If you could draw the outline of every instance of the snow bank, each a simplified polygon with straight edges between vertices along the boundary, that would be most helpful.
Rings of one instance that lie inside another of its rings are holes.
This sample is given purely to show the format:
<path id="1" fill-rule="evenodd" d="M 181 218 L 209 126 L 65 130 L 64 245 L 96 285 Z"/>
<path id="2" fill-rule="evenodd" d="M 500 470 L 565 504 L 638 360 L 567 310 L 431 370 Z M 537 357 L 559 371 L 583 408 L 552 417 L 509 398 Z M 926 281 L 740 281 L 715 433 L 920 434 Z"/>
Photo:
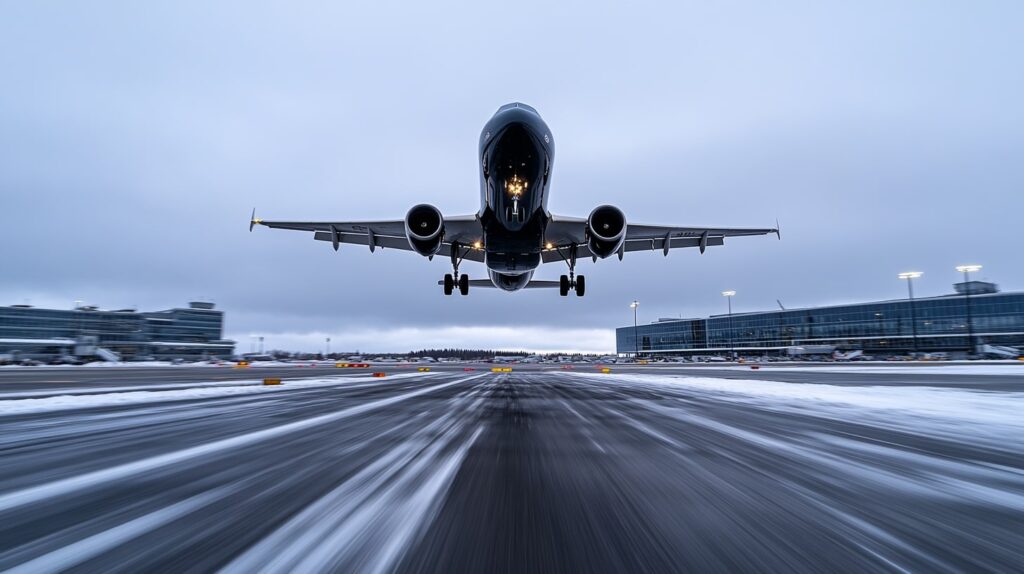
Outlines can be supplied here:
<path id="1" fill-rule="evenodd" d="M 283 381 L 283 385 L 265 386 L 256 380 L 235 382 L 225 385 L 218 383 L 201 383 L 186 389 L 118 392 L 97 394 L 65 394 L 41 398 L 17 399 L 4 399 L 0 395 L 0 416 L 139 404 L 225 397 L 241 395 L 282 392 L 299 388 L 306 388 L 349 385 L 356 383 L 386 384 L 387 380 L 417 376 L 423 376 L 418 373 L 409 373 L 389 377 L 385 381 L 370 376 L 360 377 L 305 379 Z M 82 392 L 89 392 L 89 388 L 83 388 Z"/>
<path id="2" fill-rule="evenodd" d="M 950 365 L 934 364 L 915 366 L 882 366 L 847 364 L 841 365 L 817 366 L 774 366 L 770 364 L 759 364 L 761 372 L 792 372 L 796 371 L 805 372 L 852 373 L 903 374 L 971 375 L 1013 375 L 1024 376 L 1024 361 L 995 365 L 989 364 L 972 365 L 968 364 L 954 364 Z M 750 371 L 750 365 L 723 367 L 732 370 Z"/>
<path id="3" fill-rule="evenodd" d="M 845 386 L 769 381 L 659 375 L 598 375 L 574 373 L 590 380 L 615 385 L 630 383 L 639 386 L 653 386 L 683 389 L 724 401 L 748 404 L 757 407 L 853 422 L 869 421 L 873 425 L 935 435 L 947 435 L 962 440 L 964 432 L 994 445 L 1004 445 L 1008 441 L 1024 442 L 1024 392 L 981 391 L 921 386 Z"/>

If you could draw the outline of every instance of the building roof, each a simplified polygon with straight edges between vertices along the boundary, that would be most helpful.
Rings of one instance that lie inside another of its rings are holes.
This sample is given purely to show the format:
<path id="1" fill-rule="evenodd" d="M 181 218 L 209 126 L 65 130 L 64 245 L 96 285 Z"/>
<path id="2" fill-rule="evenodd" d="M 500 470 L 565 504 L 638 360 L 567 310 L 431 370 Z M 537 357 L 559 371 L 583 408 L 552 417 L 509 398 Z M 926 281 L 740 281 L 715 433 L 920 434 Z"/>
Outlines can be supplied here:
<path id="1" fill-rule="evenodd" d="M 871 305 L 896 304 L 909 302 L 907 298 L 901 298 L 887 300 L 832 304 L 818 306 L 769 310 L 765 311 L 733 312 L 732 317 L 763 314 L 797 312 L 803 311 L 807 312 L 825 309 Z M 915 297 L 913 301 L 918 302 L 941 300 L 961 300 L 967 296 L 960 294 L 947 294 L 938 296 L 922 297 Z M 996 293 L 974 294 L 970 295 L 971 299 L 979 299 L 1008 296 L 1015 296 L 1024 295 L 1024 292 L 1000 292 Z M 728 318 L 728 313 L 710 315 L 708 318 Z"/>

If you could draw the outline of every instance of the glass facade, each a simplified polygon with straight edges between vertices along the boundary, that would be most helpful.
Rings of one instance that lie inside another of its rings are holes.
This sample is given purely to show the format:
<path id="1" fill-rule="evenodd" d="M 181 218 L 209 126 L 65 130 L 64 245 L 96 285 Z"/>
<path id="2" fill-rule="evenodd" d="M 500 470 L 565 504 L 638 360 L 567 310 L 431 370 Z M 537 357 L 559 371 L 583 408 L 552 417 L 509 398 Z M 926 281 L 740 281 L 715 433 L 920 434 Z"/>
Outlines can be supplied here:
<path id="1" fill-rule="evenodd" d="M 1024 293 L 1013 293 L 989 293 L 968 296 L 954 295 L 914 299 L 912 313 L 910 300 L 900 300 L 792 310 L 719 315 L 704 319 L 665 320 L 637 327 L 635 338 L 633 325 L 616 329 L 617 353 L 632 354 L 636 348 L 641 353 L 694 354 L 704 350 L 710 354 L 728 352 L 732 346 L 740 353 L 781 351 L 789 347 L 804 345 L 834 345 L 840 350 L 861 350 L 870 354 L 902 354 L 914 351 L 914 330 L 916 317 L 917 347 L 920 352 L 966 352 L 969 347 L 967 307 L 969 301 L 974 343 L 1024 347 Z"/>
<path id="2" fill-rule="evenodd" d="M 125 359 L 152 358 L 160 359 L 183 358 L 228 357 L 234 353 L 234 341 L 223 341 L 223 311 L 215 310 L 211 303 L 194 302 L 187 308 L 177 308 L 164 311 L 141 313 L 131 310 L 110 311 L 87 307 L 66 310 L 37 308 L 24 305 L 0 307 L 0 353 L 16 351 L 28 356 L 52 356 L 75 353 L 76 347 L 84 341 L 94 342 L 96 346 L 118 353 Z"/>

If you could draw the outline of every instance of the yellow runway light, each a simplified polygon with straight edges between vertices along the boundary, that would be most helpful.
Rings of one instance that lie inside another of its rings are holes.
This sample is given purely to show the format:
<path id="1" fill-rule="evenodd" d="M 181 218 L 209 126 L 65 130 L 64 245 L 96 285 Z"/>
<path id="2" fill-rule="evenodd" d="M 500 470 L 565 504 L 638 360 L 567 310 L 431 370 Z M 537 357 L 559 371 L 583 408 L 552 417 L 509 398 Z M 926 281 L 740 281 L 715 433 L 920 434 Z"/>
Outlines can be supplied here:
<path id="1" fill-rule="evenodd" d="M 430 368 L 428 367 L 419 367 L 417 370 L 420 372 L 430 372 Z"/>
<path id="2" fill-rule="evenodd" d="M 494 367 L 490 369 L 493 372 L 511 372 L 514 370 L 510 367 Z"/>
<path id="3" fill-rule="evenodd" d="M 281 385 L 281 379 L 275 378 L 267 378 L 263 379 L 263 385 Z"/>
<path id="4" fill-rule="evenodd" d="M 606 367 L 600 369 L 600 372 L 607 374 L 611 372 L 611 369 Z"/>

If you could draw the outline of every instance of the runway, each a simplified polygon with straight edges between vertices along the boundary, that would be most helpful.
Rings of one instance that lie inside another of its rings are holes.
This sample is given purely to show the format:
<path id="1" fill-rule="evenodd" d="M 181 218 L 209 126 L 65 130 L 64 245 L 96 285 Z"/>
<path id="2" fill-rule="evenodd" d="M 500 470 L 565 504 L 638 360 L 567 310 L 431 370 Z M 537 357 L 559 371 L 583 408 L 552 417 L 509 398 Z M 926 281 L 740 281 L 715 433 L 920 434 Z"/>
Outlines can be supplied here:
<path id="1" fill-rule="evenodd" d="M 16 572 L 321 572 L 493 572 L 642 571 L 905 572 L 1019 571 L 1024 563 L 1024 399 L 1018 377 L 981 376 L 957 378 L 875 375 L 855 383 L 841 373 L 785 372 L 747 374 L 735 369 L 616 368 L 609 375 L 581 366 L 572 371 L 516 365 L 512 374 L 444 367 L 427 374 L 394 368 L 381 380 L 360 372 L 312 369 L 278 387 L 257 386 L 255 373 L 192 369 L 110 374 L 53 369 L 35 377 L 64 376 L 66 382 L 21 379 L 5 371 L 0 383 L 0 570 Z"/>

